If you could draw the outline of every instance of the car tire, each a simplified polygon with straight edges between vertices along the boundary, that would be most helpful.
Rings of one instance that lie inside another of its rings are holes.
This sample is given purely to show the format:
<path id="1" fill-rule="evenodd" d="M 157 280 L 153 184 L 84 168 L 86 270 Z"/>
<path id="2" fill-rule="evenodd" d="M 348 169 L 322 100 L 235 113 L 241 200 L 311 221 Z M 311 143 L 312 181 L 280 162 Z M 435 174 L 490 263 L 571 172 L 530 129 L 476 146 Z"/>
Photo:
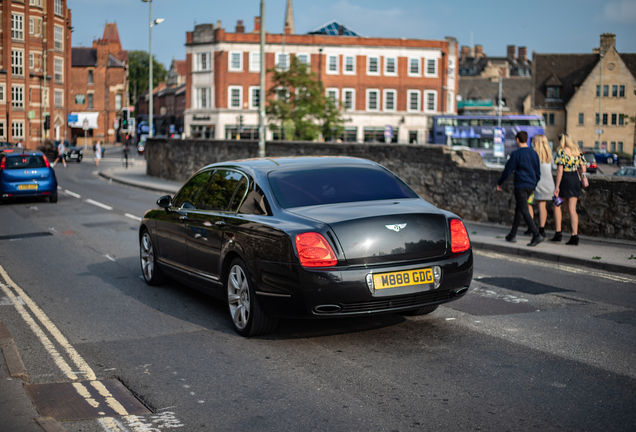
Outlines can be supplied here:
<path id="1" fill-rule="evenodd" d="M 228 309 L 235 329 L 240 335 L 248 337 L 262 335 L 272 332 L 275 328 L 277 323 L 277 319 L 265 313 L 260 307 L 250 280 L 249 273 L 243 261 L 239 258 L 235 258 L 231 263 L 229 267 L 229 271 L 225 282 L 228 301 Z"/>
<path id="2" fill-rule="evenodd" d="M 58 201 L 58 194 L 56 191 L 54 194 L 49 197 L 49 201 L 52 203 L 57 203 Z"/>
<path id="3" fill-rule="evenodd" d="M 76 161 L 78 163 L 80 163 L 82 160 L 83 156 L 79 155 Z"/>
<path id="4" fill-rule="evenodd" d="M 164 284 L 166 279 L 157 264 L 157 255 L 150 233 L 145 228 L 140 239 L 140 259 L 142 274 L 146 283 L 151 286 L 158 286 Z"/>
<path id="5" fill-rule="evenodd" d="M 608 157 L 606 160 L 606 162 L 608 165 L 612 165 L 614 163 L 614 159 L 612 157 Z"/>
<path id="6" fill-rule="evenodd" d="M 434 305 L 432 306 L 428 306 L 422 307 L 417 309 L 404 312 L 402 314 L 406 316 L 415 316 L 426 315 L 431 313 L 435 311 L 438 307 L 438 305 Z"/>

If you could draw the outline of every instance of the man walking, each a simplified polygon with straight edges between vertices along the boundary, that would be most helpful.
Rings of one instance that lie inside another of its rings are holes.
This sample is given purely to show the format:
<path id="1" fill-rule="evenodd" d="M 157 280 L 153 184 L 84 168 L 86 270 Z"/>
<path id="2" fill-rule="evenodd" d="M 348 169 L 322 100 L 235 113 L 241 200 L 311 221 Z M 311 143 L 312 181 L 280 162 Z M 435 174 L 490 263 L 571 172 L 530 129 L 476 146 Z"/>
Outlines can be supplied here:
<path id="1" fill-rule="evenodd" d="M 522 216 L 533 235 L 532 239 L 528 246 L 535 246 L 545 239 L 541 236 L 529 212 L 528 199 L 533 192 L 540 178 L 540 161 L 538 155 L 535 150 L 528 146 L 528 134 L 524 130 L 516 134 L 516 141 L 519 148 L 511 154 L 502 174 L 497 183 L 497 190 L 501 192 L 501 186 L 510 175 L 514 172 L 514 194 L 516 202 L 515 213 L 511 230 L 505 239 L 509 242 L 516 242 L 516 234 Z"/>

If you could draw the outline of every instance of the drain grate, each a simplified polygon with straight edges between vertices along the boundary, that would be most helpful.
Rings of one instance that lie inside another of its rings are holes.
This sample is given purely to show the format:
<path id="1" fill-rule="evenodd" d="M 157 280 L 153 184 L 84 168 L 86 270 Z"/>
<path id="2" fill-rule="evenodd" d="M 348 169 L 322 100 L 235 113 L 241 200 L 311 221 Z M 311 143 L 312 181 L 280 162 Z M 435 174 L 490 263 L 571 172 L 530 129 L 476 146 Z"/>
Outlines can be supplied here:
<path id="1" fill-rule="evenodd" d="M 128 415 L 146 415 L 152 413 L 138 400 L 117 380 L 101 380 L 99 381 L 88 381 L 76 383 L 60 383 L 24 385 L 25 389 L 40 415 L 44 417 L 51 417 L 59 421 L 80 420 Z"/>
<path id="2" fill-rule="evenodd" d="M 478 281 L 486 284 L 529 294 L 535 295 L 558 292 L 571 292 L 572 290 L 563 289 L 552 286 L 539 283 L 529 280 L 521 278 L 489 277 L 477 279 Z"/>
<path id="3" fill-rule="evenodd" d="M 19 239 L 30 238 L 47 236 L 54 235 L 50 232 L 38 232 L 34 233 L 29 233 L 10 235 L 4 236 L 0 236 L 0 240 L 10 240 Z"/>

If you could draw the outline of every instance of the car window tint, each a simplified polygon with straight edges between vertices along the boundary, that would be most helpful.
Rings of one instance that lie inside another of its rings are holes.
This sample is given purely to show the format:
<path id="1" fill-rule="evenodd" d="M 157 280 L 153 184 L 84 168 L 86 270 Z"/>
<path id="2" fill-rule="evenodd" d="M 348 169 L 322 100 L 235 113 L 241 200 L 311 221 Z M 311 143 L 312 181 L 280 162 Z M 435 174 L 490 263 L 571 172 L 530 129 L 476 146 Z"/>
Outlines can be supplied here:
<path id="1" fill-rule="evenodd" d="M 247 183 L 247 179 L 244 177 L 242 177 L 235 191 L 230 208 L 230 212 L 237 212 L 240 204 L 245 196 L 248 184 Z"/>
<path id="2" fill-rule="evenodd" d="M 250 190 L 240 206 L 238 212 L 244 214 L 267 215 L 271 217 L 272 213 L 267 199 L 261 188 L 256 184 L 253 181 Z"/>
<path id="3" fill-rule="evenodd" d="M 224 170 L 218 170 L 215 174 L 202 200 L 200 207 L 201 209 L 210 210 L 219 210 L 223 211 L 228 210 L 230 203 L 239 183 L 243 177 L 241 174 L 234 171 Z"/>
<path id="4" fill-rule="evenodd" d="M 270 173 L 269 178 L 272 189 L 282 207 L 287 208 L 348 202 L 354 202 L 374 200 L 409 198 L 417 198 L 417 194 L 393 174 L 383 169 L 374 167 L 336 167 L 332 168 L 310 169 L 287 171 L 277 171 Z"/>
<path id="5" fill-rule="evenodd" d="M 5 169 L 13 169 L 36 168 L 45 168 L 46 166 L 45 162 L 42 156 L 36 155 L 19 155 L 17 156 L 7 157 L 5 165 Z"/>
<path id="6" fill-rule="evenodd" d="M 173 202 L 173 205 L 178 208 L 185 208 L 192 209 L 196 208 L 197 203 L 202 191 L 204 191 L 210 177 L 212 171 L 207 171 L 199 174 L 192 178 L 181 190 Z"/>

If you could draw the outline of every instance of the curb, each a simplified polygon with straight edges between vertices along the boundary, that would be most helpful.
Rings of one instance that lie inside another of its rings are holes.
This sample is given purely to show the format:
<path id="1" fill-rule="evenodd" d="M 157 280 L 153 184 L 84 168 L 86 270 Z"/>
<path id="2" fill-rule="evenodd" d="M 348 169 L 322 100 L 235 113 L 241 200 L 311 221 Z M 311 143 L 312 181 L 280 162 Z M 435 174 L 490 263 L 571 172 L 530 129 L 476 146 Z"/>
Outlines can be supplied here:
<path id="1" fill-rule="evenodd" d="M 27 372 L 16 345 L 15 342 L 8 329 L 2 321 L 0 321 L 0 345 L 9 373 L 11 377 L 19 378 L 25 381 L 28 381 L 28 376 Z"/>
<path id="2" fill-rule="evenodd" d="M 147 183 L 141 184 L 135 181 L 130 181 L 113 175 L 109 173 L 109 170 L 105 171 L 100 171 L 98 175 L 104 179 L 112 181 L 129 186 L 137 187 L 155 192 L 171 194 L 175 193 L 174 191 L 167 189 L 163 187 L 158 187 Z"/>
<path id="3" fill-rule="evenodd" d="M 525 249 L 481 242 L 471 242 L 473 249 L 479 249 L 486 250 L 524 257 L 539 259 L 561 264 L 579 265 L 591 267 L 609 272 L 623 273 L 632 275 L 636 275 L 636 268 L 615 264 L 570 257 L 559 255 L 554 253 L 539 251 L 535 249 Z"/>

